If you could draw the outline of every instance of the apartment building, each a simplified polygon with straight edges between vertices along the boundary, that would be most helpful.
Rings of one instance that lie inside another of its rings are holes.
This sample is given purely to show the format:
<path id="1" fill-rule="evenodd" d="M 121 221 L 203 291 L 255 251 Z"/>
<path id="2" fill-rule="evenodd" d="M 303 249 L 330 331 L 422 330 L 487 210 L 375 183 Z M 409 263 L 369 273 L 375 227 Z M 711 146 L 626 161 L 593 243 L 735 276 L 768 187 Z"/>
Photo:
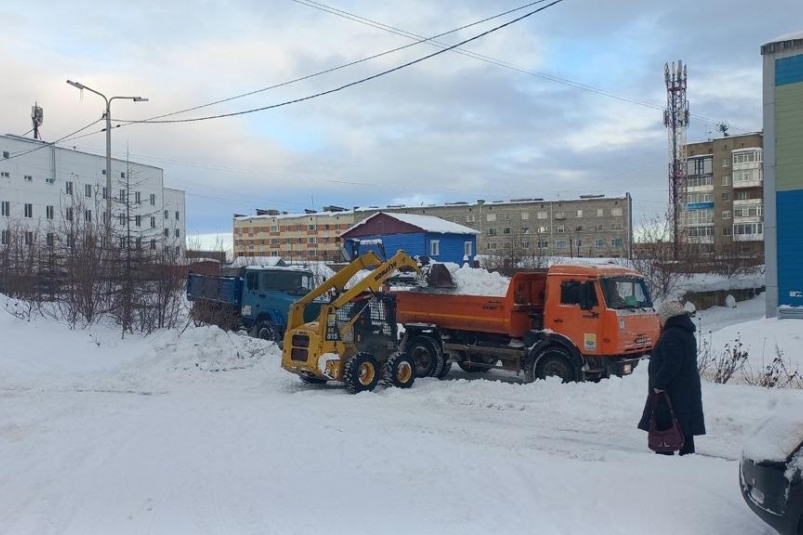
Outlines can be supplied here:
<path id="1" fill-rule="evenodd" d="M 234 215 L 234 256 L 279 256 L 286 259 L 327 260 L 340 260 L 340 234 L 356 223 L 378 212 L 431 215 L 478 230 L 476 254 L 514 258 L 541 256 L 583 257 L 630 257 L 632 248 L 632 197 L 627 193 L 624 197 L 584 196 L 578 199 L 548 201 L 534 198 L 493 201 L 478 200 L 472 203 L 460 201 L 416 207 L 399 205 L 360 207 L 349 210 L 337 207 L 325 207 L 322 212 L 309 211 L 304 214 L 289 214 L 271 210 L 259 210 L 255 216 Z"/>
<path id="2" fill-rule="evenodd" d="M 571 257 L 630 257 L 632 250 L 632 197 L 627 193 L 622 197 L 607 197 L 600 195 L 589 195 L 574 199 L 548 201 L 540 198 L 528 198 L 492 201 L 458 202 L 417 207 L 393 205 L 380 210 L 377 206 L 362 210 L 363 218 L 379 211 L 436 216 L 478 230 L 477 243 L 478 255 L 517 257 L 550 256 Z"/>
<path id="3" fill-rule="evenodd" d="M 800 143 L 803 138 L 803 30 L 777 38 L 761 47 L 763 63 L 763 117 L 766 136 L 765 173 L 766 223 L 766 316 L 794 317 L 803 318 L 803 220 L 800 213 L 803 202 L 803 151 Z"/>
<path id="4" fill-rule="evenodd" d="M 185 251 L 185 191 L 163 187 L 163 169 L 117 159 L 112 159 L 112 192 L 107 192 L 106 157 L 46 144 L 41 141 L 12 135 L 0 136 L 0 246 L 8 244 L 12 232 L 18 231 L 24 233 L 25 244 L 33 246 L 37 243 L 53 245 L 57 242 L 69 242 L 69 234 L 77 228 L 97 228 L 105 223 L 107 216 L 107 198 L 111 193 L 113 200 L 111 223 L 121 247 L 125 245 L 121 230 L 130 226 L 133 247 L 148 249 L 171 247 L 181 254 Z"/>
<path id="5" fill-rule="evenodd" d="M 694 246 L 702 253 L 712 253 L 763 254 L 763 133 L 752 133 L 747 135 L 729 136 L 686 145 L 687 165 L 686 199 L 681 211 L 681 225 L 685 242 Z"/>
<path id="6" fill-rule="evenodd" d="M 341 261 L 339 235 L 355 224 L 355 211 L 329 205 L 320 212 L 309 210 L 303 214 L 291 214 L 274 210 L 257 210 L 257 214 L 252 216 L 235 215 L 233 223 L 233 257 L 254 257 L 267 256 L 280 257 L 289 261 L 308 260 Z"/>

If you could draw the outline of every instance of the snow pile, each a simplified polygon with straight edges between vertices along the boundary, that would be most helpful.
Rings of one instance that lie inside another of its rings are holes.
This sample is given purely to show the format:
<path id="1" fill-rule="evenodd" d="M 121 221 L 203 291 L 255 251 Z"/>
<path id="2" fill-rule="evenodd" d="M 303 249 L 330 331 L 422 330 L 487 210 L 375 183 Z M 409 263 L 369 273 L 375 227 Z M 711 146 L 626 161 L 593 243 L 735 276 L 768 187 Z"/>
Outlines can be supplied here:
<path id="1" fill-rule="evenodd" d="M 722 350 L 726 343 L 732 345 L 737 338 L 741 340 L 743 350 L 749 354 L 748 365 L 751 370 L 758 371 L 769 365 L 776 356 L 776 346 L 793 366 L 803 369 L 803 354 L 800 350 L 803 345 L 803 330 L 799 321 L 793 320 L 782 320 L 775 318 L 761 318 L 725 327 L 712 333 L 704 332 L 702 336 L 710 336 L 712 348 L 716 351 Z M 706 326 L 704 320 L 701 325 Z"/>
<path id="2" fill-rule="evenodd" d="M 449 293 L 457 293 L 467 295 L 496 296 L 506 296 L 511 278 L 503 276 L 496 272 L 490 272 L 481 268 L 472 268 L 468 266 L 462 266 L 452 263 L 444 263 L 451 275 L 452 279 L 457 287 Z"/>
<path id="3" fill-rule="evenodd" d="M 678 289 L 681 293 L 686 292 L 697 292 L 720 291 L 748 289 L 755 288 L 759 288 L 765 286 L 765 275 L 763 269 L 758 269 L 753 272 L 732 277 L 711 273 L 704 273 L 690 274 L 678 285 Z"/>

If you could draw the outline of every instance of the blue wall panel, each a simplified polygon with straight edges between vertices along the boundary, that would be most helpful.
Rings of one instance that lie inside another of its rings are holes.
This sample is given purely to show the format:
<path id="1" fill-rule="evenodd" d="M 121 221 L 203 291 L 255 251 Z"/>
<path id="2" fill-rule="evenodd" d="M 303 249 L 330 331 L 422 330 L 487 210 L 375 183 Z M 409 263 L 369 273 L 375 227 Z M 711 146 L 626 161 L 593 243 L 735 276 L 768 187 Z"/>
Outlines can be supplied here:
<path id="1" fill-rule="evenodd" d="M 775 85 L 779 86 L 796 83 L 803 82 L 803 55 L 799 55 L 777 59 L 776 62 Z"/>
<path id="2" fill-rule="evenodd" d="M 382 239 L 386 255 L 390 258 L 398 249 L 402 249 L 412 256 L 430 256 L 432 240 L 439 240 L 440 254 L 431 258 L 439 262 L 450 262 L 462 264 L 464 255 L 465 242 L 470 241 L 472 245 L 472 256 L 469 260 L 473 260 L 476 253 L 476 236 L 472 234 L 467 235 L 451 234 L 427 234 L 423 233 L 416 233 L 364 236 L 357 239 L 361 240 Z M 381 255 L 376 245 L 361 245 L 359 250 L 360 254 L 370 249 Z M 351 251 L 351 240 L 347 239 L 347 248 Z"/>
<path id="3" fill-rule="evenodd" d="M 801 219 L 800 211 L 803 206 L 803 190 L 792 190 L 776 192 L 777 212 L 777 241 L 779 305 L 803 306 L 803 219 Z"/>

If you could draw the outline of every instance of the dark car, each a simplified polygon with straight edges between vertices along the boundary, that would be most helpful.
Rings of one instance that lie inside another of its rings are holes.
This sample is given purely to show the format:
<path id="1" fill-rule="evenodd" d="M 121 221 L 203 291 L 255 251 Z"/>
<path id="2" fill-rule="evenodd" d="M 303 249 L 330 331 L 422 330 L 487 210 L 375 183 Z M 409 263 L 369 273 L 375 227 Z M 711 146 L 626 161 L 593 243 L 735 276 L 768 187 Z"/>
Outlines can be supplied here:
<path id="1" fill-rule="evenodd" d="M 742 494 L 748 506 L 760 517 L 782 535 L 803 535 L 803 415 L 799 406 L 795 410 L 786 410 L 778 413 L 765 422 L 745 444 L 740 465 L 740 481 Z"/>

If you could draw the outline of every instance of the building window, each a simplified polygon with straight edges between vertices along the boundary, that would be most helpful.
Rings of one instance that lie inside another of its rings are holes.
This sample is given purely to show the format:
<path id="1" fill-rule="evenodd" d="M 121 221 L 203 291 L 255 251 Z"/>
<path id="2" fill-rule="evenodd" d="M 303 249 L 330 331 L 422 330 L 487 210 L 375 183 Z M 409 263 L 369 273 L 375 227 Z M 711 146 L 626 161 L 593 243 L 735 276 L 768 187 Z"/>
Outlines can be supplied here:
<path id="1" fill-rule="evenodd" d="M 537 217 L 537 219 L 547 219 L 548 217 L 548 212 L 546 211 L 538 211 L 536 215 Z"/>
<path id="2" fill-rule="evenodd" d="M 0 203 L 1 216 L 10 216 L 10 201 L 4 201 Z"/>
<path id="3" fill-rule="evenodd" d="M 92 197 L 92 186 L 88 184 L 86 185 L 85 186 L 85 197 L 90 198 Z"/>
<path id="4" fill-rule="evenodd" d="M 731 193 L 729 192 L 723 192 L 722 195 L 722 200 L 725 201 L 730 201 L 731 199 Z"/>
<path id="5" fill-rule="evenodd" d="M 32 246 L 34 241 L 33 235 L 33 231 L 26 231 L 24 234 L 24 242 L 26 246 Z"/>
<path id="6" fill-rule="evenodd" d="M 731 211 L 723 211 L 722 214 L 722 219 L 725 220 L 729 220 L 731 217 Z"/>
<path id="7" fill-rule="evenodd" d="M 175 219 L 176 221 L 180 220 L 180 213 L 181 212 L 177 211 L 175 213 Z"/>
<path id="8" fill-rule="evenodd" d="M 119 222 L 119 223 L 121 226 L 125 226 L 126 222 L 126 218 L 125 214 L 120 213 L 118 218 Z"/>
<path id="9" fill-rule="evenodd" d="M 529 227 L 521 227 L 521 233 L 524 235 L 529 234 Z"/>
<path id="10" fill-rule="evenodd" d="M 135 218 L 135 226 L 137 227 L 141 227 L 141 217 L 140 215 L 136 215 Z"/>
<path id="11" fill-rule="evenodd" d="M 102 169 L 101 173 L 105 176 L 106 174 L 106 169 Z"/>
<path id="12" fill-rule="evenodd" d="M 125 189 L 121 189 L 119 195 L 119 200 L 121 203 L 125 203 L 126 201 L 126 191 Z"/>
<path id="13" fill-rule="evenodd" d="M 696 187 L 713 186 L 713 179 L 712 175 L 705 175 L 703 176 L 692 176 L 688 177 L 686 182 L 688 188 Z"/>
<path id="14" fill-rule="evenodd" d="M 317 242 L 317 238 L 315 237 L 308 237 L 307 242 L 309 244 L 316 244 Z"/>
<path id="15" fill-rule="evenodd" d="M 150 228 L 156 228 L 156 217 L 152 216 L 150 218 Z"/>
<path id="16" fill-rule="evenodd" d="M 155 239 L 151 239 L 150 242 L 150 250 L 155 250 L 156 248 L 156 241 Z"/>
<path id="17" fill-rule="evenodd" d="M 32 182 L 32 176 L 30 175 L 24 175 L 24 180 L 30 182 Z"/>
<path id="18" fill-rule="evenodd" d="M 169 229 L 164 229 L 164 237 L 169 237 Z"/>
<path id="19" fill-rule="evenodd" d="M 487 222 L 495 222 L 496 220 L 496 214 L 487 214 L 486 219 Z"/>
<path id="20" fill-rule="evenodd" d="M 724 175 L 722 178 L 721 186 L 730 186 L 731 184 L 731 179 L 730 175 Z"/>
<path id="21" fill-rule="evenodd" d="M 565 213 L 564 211 L 559 211 L 554 213 L 554 219 L 559 220 L 563 220 L 566 218 Z"/>
<path id="22" fill-rule="evenodd" d="M 488 248 L 492 250 L 496 250 L 497 248 L 497 243 L 493 242 L 488 244 Z"/>
<path id="23" fill-rule="evenodd" d="M 74 235 L 72 234 L 68 234 L 66 237 L 67 246 L 71 248 L 75 246 L 75 242 Z"/>
<path id="24" fill-rule="evenodd" d="M 507 235 L 511 234 L 511 228 L 508 227 L 503 229 L 503 234 Z"/>
<path id="25" fill-rule="evenodd" d="M 567 228 L 563 225 L 560 225 L 554 228 L 557 233 L 565 233 L 566 229 Z"/>
<path id="26" fill-rule="evenodd" d="M 612 208 L 611 211 L 611 216 L 616 217 L 620 217 L 623 215 L 623 211 L 621 207 L 616 207 L 618 208 Z"/>
<path id="27" fill-rule="evenodd" d="M 10 174 L 11 173 L 3 171 L 5 172 L 0 172 L 0 177 L 5 178 L 10 178 Z"/>
<path id="28" fill-rule="evenodd" d="M 0 244 L 4 245 L 8 245 L 10 240 L 10 231 L 6 230 L 4 230 L 0 232 Z"/>
<path id="29" fill-rule="evenodd" d="M 742 236 L 745 235 L 755 235 L 763 233 L 763 223 L 747 223 L 745 224 L 738 224 L 734 225 L 733 234 Z"/>
<path id="30" fill-rule="evenodd" d="M 65 184 L 65 193 L 68 195 L 73 195 L 73 182 L 69 181 L 68 180 Z"/>
<path id="31" fill-rule="evenodd" d="M 604 209 L 600 208 L 601 209 L 597 209 L 597 217 L 603 217 L 604 215 Z"/>
<path id="32" fill-rule="evenodd" d="M 169 212 L 168 210 L 164 210 L 164 220 L 169 220 Z"/>
<path id="33" fill-rule="evenodd" d="M 155 194 L 151 194 L 150 193 L 149 198 L 150 205 L 155 206 L 156 202 L 156 196 Z"/>
<path id="34" fill-rule="evenodd" d="M 537 231 L 538 231 L 539 234 L 544 234 L 549 233 L 549 227 L 543 226 L 539 226 Z"/>
<path id="35" fill-rule="evenodd" d="M 141 204 L 141 192 L 137 191 L 135 193 L 135 203 L 137 204 Z"/>
<path id="36" fill-rule="evenodd" d="M 473 244 L 471 241 L 468 241 L 464 242 L 464 256 L 469 258 L 472 256 L 473 252 Z"/>
<path id="37" fill-rule="evenodd" d="M 10 158 L 10 154 L 9 151 L 3 151 L 3 157 L 4 159 L 8 159 Z"/>
<path id="38" fill-rule="evenodd" d="M 521 219 L 524 220 L 528 220 L 529 218 L 529 213 L 527 212 L 522 212 L 521 215 Z"/>
<path id="39" fill-rule="evenodd" d="M 430 256 L 439 256 L 440 253 L 439 240 L 431 240 L 430 245 Z"/>
<path id="40" fill-rule="evenodd" d="M 121 178 L 126 178 L 125 173 L 126 172 L 121 172 L 120 177 Z"/>
<path id="41" fill-rule="evenodd" d="M 73 221 L 73 209 L 71 208 L 66 208 L 65 211 L 65 217 L 66 221 Z"/>
<path id="42" fill-rule="evenodd" d="M 722 161 L 722 167 L 725 168 L 730 167 L 730 159 L 728 158 L 724 158 Z"/>
<path id="43" fill-rule="evenodd" d="M 92 221 L 92 211 L 90 210 L 85 210 L 85 215 L 84 213 L 86 223 L 91 223 Z"/>
<path id="44" fill-rule="evenodd" d="M 24 217 L 28 218 L 32 218 L 33 216 L 33 212 L 32 205 L 31 203 L 27 203 L 25 204 L 24 205 Z"/>
<path id="45" fill-rule="evenodd" d="M 106 187 L 103 187 L 102 190 L 102 197 L 104 200 L 108 198 L 108 191 Z"/>
<path id="46" fill-rule="evenodd" d="M 135 240 L 135 247 L 137 250 L 141 250 L 142 248 L 142 238 L 138 237 Z"/>
<path id="47" fill-rule="evenodd" d="M 581 225 L 577 225 L 576 228 L 576 232 L 582 232 L 583 230 L 583 226 Z"/>
<path id="48" fill-rule="evenodd" d="M 596 227 L 596 231 L 603 231 L 604 227 L 604 225 L 602 224 L 597 224 Z"/>
<path id="49" fill-rule="evenodd" d="M 537 245 L 538 248 L 541 249 L 546 249 L 549 247 L 549 243 L 548 240 L 538 240 Z"/>
<path id="50" fill-rule="evenodd" d="M 497 234 L 497 229 L 491 228 L 489 229 L 488 230 L 488 235 L 491 236 L 496 236 Z"/>
<path id="51" fill-rule="evenodd" d="M 49 248 L 54 246 L 55 238 L 54 233 L 47 233 L 46 236 L 46 244 Z"/>
<path id="52" fill-rule="evenodd" d="M 722 235 L 725 236 L 732 236 L 733 230 L 733 228 L 729 225 L 722 228 Z"/>
<path id="53" fill-rule="evenodd" d="M 566 240 L 556 240 L 555 243 L 555 248 L 558 249 L 566 249 L 568 246 L 568 241 Z"/>
<path id="54" fill-rule="evenodd" d="M 270 228 L 270 232 L 272 233 L 276 233 L 279 232 L 279 228 L 278 225 L 272 225 Z"/>
<path id="55" fill-rule="evenodd" d="M 733 164 L 742 164 L 747 163 L 762 162 L 762 152 L 760 149 L 758 150 L 735 152 L 733 154 Z"/>
<path id="56" fill-rule="evenodd" d="M 510 221 L 511 219 L 511 217 L 509 213 L 505 213 L 503 216 L 503 220 L 506 221 Z"/>
<path id="57" fill-rule="evenodd" d="M 600 238 L 596 238 L 598 239 L 595 239 L 595 247 L 600 248 L 604 247 L 605 245 L 604 239 Z"/>
<path id="58" fill-rule="evenodd" d="M 46 217 L 49 221 L 54 219 L 54 206 L 46 206 Z"/>
<path id="59" fill-rule="evenodd" d="M 578 209 L 577 212 L 577 218 L 582 218 L 583 216 L 583 211 L 582 209 Z"/>
<path id="60" fill-rule="evenodd" d="M 611 243 L 612 247 L 617 248 L 622 248 L 623 244 L 623 239 L 621 238 L 612 238 Z"/>

